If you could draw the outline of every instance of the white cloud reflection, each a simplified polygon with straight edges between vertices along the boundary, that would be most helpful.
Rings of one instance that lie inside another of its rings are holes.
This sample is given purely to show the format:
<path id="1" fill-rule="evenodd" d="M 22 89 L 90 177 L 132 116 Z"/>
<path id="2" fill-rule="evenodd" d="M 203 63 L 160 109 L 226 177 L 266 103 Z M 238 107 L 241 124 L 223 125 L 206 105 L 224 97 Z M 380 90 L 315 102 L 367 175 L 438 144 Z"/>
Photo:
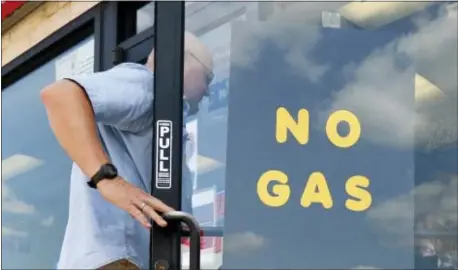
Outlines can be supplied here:
<path id="1" fill-rule="evenodd" d="M 289 64 L 298 74 L 304 76 L 314 83 L 319 83 L 320 79 L 330 67 L 326 64 L 318 63 L 311 58 L 310 52 L 322 37 L 318 28 L 308 27 L 304 27 L 304 24 L 307 20 L 305 14 L 299 14 L 299 10 L 295 10 L 295 14 L 299 16 L 292 16 L 288 13 L 280 13 L 267 21 L 254 23 L 245 31 L 240 32 L 243 34 L 233 41 L 234 47 L 238 49 L 235 55 L 231 55 L 233 64 L 238 66 L 249 67 L 253 65 L 257 59 L 261 50 L 260 42 L 273 42 L 281 49 L 285 50 L 285 62 Z"/>
<path id="2" fill-rule="evenodd" d="M 438 129 L 446 129 L 451 138 L 441 143 L 448 143 L 456 141 L 456 127 L 457 123 L 456 110 L 456 102 L 449 102 L 456 98 L 457 88 L 457 22 L 456 17 L 445 15 L 445 9 L 441 9 L 441 15 L 434 19 L 426 17 L 421 18 L 416 22 L 417 30 L 396 40 L 384 47 L 376 50 L 364 60 L 362 64 L 354 68 L 355 79 L 338 92 L 333 104 L 327 113 L 342 107 L 347 108 L 355 112 L 367 128 L 363 132 L 366 138 L 374 142 L 405 147 L 412 147 L 414 142 L 418 145 L 424 145 L 436 139 L 432 138 L 432 133 Z M 423 98 L 417 106 L 412 106 L 409 98 L 412 94 L 409 86 L 404 83 L 415 78 L 415 85 L 419 91 L 432 91 L 431 82 L 429 89 L 423 88 L 428 86 L 420 75 L 413 77 L 413 69 L 402 72 L 396 67 L 397 55 L 401 53 L 415 61 L 415 67 L 427 76 L 441 82 L 441 91 L 445 92 L 444 96 L 435 95 L 435 99 L 425 99 L 423 93 Z"/>
<path id="3" fill-rule="evenodd" d="M 19 198 L 11 187 L 6 182 L 14 177 L 36 168 L 43 165 L 43 161 L 32 157 L 20 154 L 16 154 L 2 161 L 2 212 L 7 212 L 17 214 L 33 214 L 37 212 L 34 206 L 27 203 Z"/>
<path id="4" fill-rule="evenodd" d="M 21 231 L 16 229 L 12 228 L 2 225 L 1 229 L 2 231 L 2 237 L 17 237 L 24 238 L 28 236 L 28 232 Z"/>
<path id="5" fill-rule="evenodd" d="M 241 253 L 246 254 L 249 252 L 260 249 L 267 244 L 267 240 L 262 236 L 256 234 L 252 232 L 246 231 L 248 232 L 234 233 L 236 234 L 225 235 L 224 240 L 225 241 L 224 246 L 224 253 Z"/>
<path id="6" fill-rule="evenodd" d="M 49 217 L 44 219 L 41 221 L 41 225 L 44 227 L 50 227 L 54 224 L 55 218 L 54 220 L 54 216 L 49 216 Z"/>
<path id="7" fill-rule="evenodd" d="M 354 268 L 351 269 L 379 269 L 381 268 L 377 268 L 372 266 L 366 266 L 360 265 L 362 266 L 358 266 Z"/>
<path id="8" fill-rule="evenodd" d="M 6 159 L 2 160 L 2 182 L 6 181 L 18 175 L 26 172 L 42 165 L 43 161 L 32 157 L 20 154 L 15 154 Z"/>
<path id="9" fill-rule="evenodd" d="M 446 7 L 442 7 L 437 17 L 425 16 L 416 18 L 416 30 L 397 39 L 385 46 L 374 49 L 360 64 L 350 64 L 341 71 L 348 75 L 348 83 L 341 89 L 337 89 L 334 99 L 330 105 L 324 109 L 320 118 L 325 119 L 330 112 L 343 108 L 351 110 L 359 117 L 365 129 L 361 135 L 366 139 L 378 144 L 383 144 L 398 147 L 428 146 L 434 148 L 457 140 L 457 107 L 456 103 L 457 93 L 457 22 L 456 11 Z M 318 27 L 306 27 L 319 24 L 310 21 L 309 14 L 319 14 L 319 11 L 336 9 L 336 5 L 324 3 L 300 3 L 264 22 L 253 23 L 249 28 L 239 32 L 237 40 L 233 40 L 233 45 L 237 52 L 231 54 L 233 65 L 252 68 L 262 50 L 261 43 L 274 43 L 279 49 L 284 50 L 284 61 L 299 74 L 318 84 L 325 73 L 332 68 L 332 63 L 317 62 L 311 53 L 322 37 Z M 365 5 L 363 10 L 353 9 L 351 15 L 347 6 L 341 8 L 343 16 L 352 17 L 354 21 L 359 21 L 361 25 L 364 18 L 374 20 L 365 26 L 376 27 L 386 24 L 431 5 L 419 2 L 403 3 L 366 3 L 352 3 L 347 5 Z M 402 70 L 399 66 L 401 56 L 414 61 L 410 68 Z M 338 53 L 345 53 L 345 49 L 341 48 Z M 314 19 L 321 21 L 321 17 Z M 441 130 L 439 136 L 437 130 Z"/>
<path id="10" fill-rule="evenodd" d="M 438 231 L 456 231 L 457 226 L 458 190 L 458 175 L 436 177 L 437 180 L 419 185 L 411 192 L 386 201 L 370 209 L 367 214 L 368 219 L 382 237 L 380 239 L 384 241 L 388 245 L 394 245 L 413 246 L 414 236 L 414 224 L 416 223 L 417 230 Z"/>

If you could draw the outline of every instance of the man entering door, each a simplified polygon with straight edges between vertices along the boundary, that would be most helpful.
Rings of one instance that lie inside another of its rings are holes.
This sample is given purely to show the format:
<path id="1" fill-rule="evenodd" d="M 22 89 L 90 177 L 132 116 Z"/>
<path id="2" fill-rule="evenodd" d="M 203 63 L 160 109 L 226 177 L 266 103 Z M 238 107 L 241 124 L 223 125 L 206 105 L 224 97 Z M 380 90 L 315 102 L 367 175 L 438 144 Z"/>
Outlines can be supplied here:
<path id="1" fill-rule="evenodd" d="M 151 189 L 153 121 L 154 79 L 154 49 L 148 58 L 147 64 L 123 63 L 103 72 L 66 78 L 47 87 L 40 94 L 46 108 L 51 128 L 60 144 L 74 162 L 71 175 L 69 217 L 58 265 L 58 269 L 107 269 L 106 267 L 147 268 L 149 257 L 149 237 L 150 219 L 162 226 L 168 225 L 160 214 L 174 210 L 150 195 Z M 213 77 L 213 61 L 209 49 L 190 33 L 185 33 L 184 79 L 183 86 L 185 103 L 189 105 L 184 108 L 185 116 L 189 110 L 201 101 Z"/>

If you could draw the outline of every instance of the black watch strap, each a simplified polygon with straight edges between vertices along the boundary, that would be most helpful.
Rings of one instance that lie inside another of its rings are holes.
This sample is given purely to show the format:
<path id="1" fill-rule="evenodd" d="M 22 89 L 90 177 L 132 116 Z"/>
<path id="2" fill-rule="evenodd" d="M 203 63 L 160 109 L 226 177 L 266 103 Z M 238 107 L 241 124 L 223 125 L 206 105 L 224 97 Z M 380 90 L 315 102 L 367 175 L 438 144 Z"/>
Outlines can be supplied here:
<path id="1" fill-rule="evenodd" d="M 118 176 L 118 172 L 116 167 L 112 164 L 111 163 L 107 163 L 103 165 L 102 165 L 97 173 L 93 176 L 91 178 L 89 182 L 87 182 L 88 186 L 95 189 L 97 188 L 97 184 L 101 181 L 106 179 L 109 180 L 116 178 Z"/>

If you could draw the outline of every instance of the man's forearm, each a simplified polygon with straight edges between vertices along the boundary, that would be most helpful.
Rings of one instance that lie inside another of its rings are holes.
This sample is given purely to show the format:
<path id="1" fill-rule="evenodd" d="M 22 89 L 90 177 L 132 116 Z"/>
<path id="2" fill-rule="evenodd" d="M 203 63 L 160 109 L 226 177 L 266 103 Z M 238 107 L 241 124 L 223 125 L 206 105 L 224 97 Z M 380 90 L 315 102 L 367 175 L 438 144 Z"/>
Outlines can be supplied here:
<path id="1" fill-rule="evenodd" d="M 42 91 L 41 96 L 43 102 L 46 108 L 50 125 L 58 141 L 70 157 L 81 169 L 88 177 L 92 176 L 99 170 L 100 166 L 108 161 L 108 158 L 102 147 L 97 131 L 95 118 L 91 104 L 84 92 L 80 87 L 70 81 L 62 80 L 49 86 Z"/>

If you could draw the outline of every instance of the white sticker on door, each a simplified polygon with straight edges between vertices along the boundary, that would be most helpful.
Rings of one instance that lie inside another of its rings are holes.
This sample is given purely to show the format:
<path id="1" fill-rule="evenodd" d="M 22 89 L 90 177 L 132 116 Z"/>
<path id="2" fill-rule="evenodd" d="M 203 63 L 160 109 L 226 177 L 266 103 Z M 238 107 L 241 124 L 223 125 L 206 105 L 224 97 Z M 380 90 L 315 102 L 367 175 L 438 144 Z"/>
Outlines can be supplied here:
<path id="1" fill-rule="evenodd" d="M 172 164 L 172 122 L 167 120 L 158 120 L 156 126 L 156 131 L 157 137 L 156 146 L 156 165 L 155 170 L 156 174 L 155 185 L 157 189 L 170 189 L 172 185 L 172 170 L 171 172 Z"/>

